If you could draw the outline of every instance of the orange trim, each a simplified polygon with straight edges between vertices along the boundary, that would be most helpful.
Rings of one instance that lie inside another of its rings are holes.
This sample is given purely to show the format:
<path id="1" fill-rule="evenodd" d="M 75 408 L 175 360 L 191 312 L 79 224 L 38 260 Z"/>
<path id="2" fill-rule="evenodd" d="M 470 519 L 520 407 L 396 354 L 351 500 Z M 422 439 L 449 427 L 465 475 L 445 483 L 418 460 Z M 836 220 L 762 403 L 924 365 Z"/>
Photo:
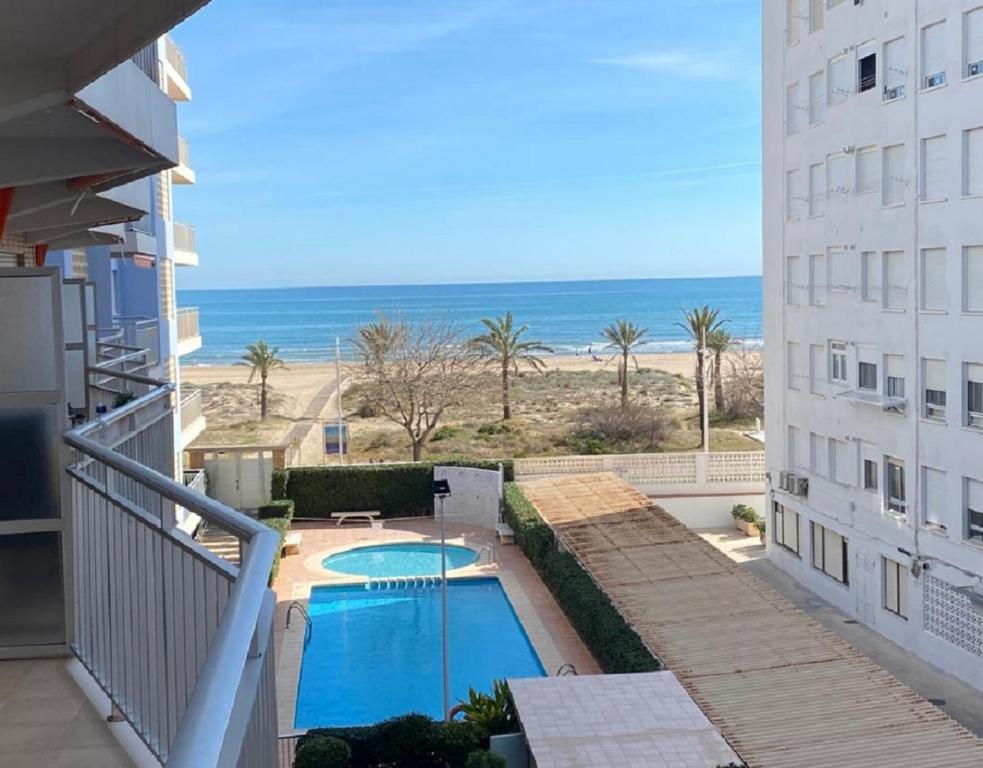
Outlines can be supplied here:
<path id="1" fill-rule="evenodd" d="M 2 239 L 8 218 L 12 205 L 15 189 L 11 187 L 0 189 L 0 239 Z"/>
<path id="2" fill-rule="evenodd" d="M 46 257 L 49 247 L 47 244 L 38 244 L 34 246 L 35 256 L 35 267 L 42 267 L 45 265 Z"/>

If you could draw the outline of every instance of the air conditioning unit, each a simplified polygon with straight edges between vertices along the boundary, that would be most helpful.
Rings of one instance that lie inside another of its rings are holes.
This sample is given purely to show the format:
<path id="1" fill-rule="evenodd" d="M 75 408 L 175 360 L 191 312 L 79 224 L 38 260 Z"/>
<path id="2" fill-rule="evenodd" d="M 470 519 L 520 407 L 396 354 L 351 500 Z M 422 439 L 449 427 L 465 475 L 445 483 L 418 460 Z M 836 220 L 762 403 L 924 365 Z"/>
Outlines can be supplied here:
<path id="1" fill-rule="evenodd" d="M 977 61 L 979 62 L 972 63 L 968 65 L 968 76 L 970 77 L 978 75 L 983 74 L 983 61 Z"/>
<path id="2" fill-rule="evenodd" d="M 945 85 L 946 81 L 946 75 L 944 71 L 940 73 L 934 74 L 925 78 L 925 88 L 928 89 L 940 86 Z"/>
<path id="3" fill-rule="evenodd" d="M 781 471 L 779 478 L 779 481 L 778 485 L 781 490 L 785 491 L 789 491 L 790 486 L 795 477 L 794 473 L 785 471 Z"/>
<path id="4" fill-rule="evenodd" d="M 796 477 L 792 489 L 789 491 L 794 495 L 802 497 L 807 497 L 808 495 L 809 482 L 808 478 L 802 477 Z"/>
<path id="5" fill-rule="evenodd" d="M 896 86 L 894 87 L 885 89 L 884 101 L 889 101 L 898 99 L 904 96 L 904 86 Z"/>

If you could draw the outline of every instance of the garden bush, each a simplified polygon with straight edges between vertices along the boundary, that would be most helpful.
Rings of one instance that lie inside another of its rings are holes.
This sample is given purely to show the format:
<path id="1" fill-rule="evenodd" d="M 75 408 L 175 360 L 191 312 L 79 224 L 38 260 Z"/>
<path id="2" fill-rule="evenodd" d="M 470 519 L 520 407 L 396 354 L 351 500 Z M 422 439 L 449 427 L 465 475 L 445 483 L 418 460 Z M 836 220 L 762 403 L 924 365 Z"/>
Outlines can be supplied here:
<path id="1" fill-rule="evenodd" d="M 305 742 L 297 751 L 294 762 L 294 768 L 349 768 L 351 764 L 351 749 L 344 741 L 331 737 L 319 737 Z"/>
<path id="2" fill-rule="evenodd" d="M 262 520 L 270 518 L 276 518 L 285 517 L 292 520 L 294 514 L 294 504 L 292 500 L 286 499 L 275 499 L 268 503 L 258 508 L 258 518 Z"/>
<path id="3" fill-rule="evenodd" d="M 600 453 L 595 446 L 603 446 L 608 449 L 628 449 L 659 450 L 676 428 L 676 421 L 663 410 L 633 403 L 628 409 L 617 406 L 594 406 L 578 411 L 574 437 L 589 448 L 593 448 L 589 453 Z"/>
<path id="4" fill-rule="evenodd" d="M 753 508 L 748 505 L 742 504 L 735 504 L 732 509 L 731 513 L 733 518 L 742 520 L 751 523 L 757 523 L 759 519 L 757 512 Z"/>
<path id="5" fill-rule="evenodd" d="M 269 584 L 272 585 L 278 574 L 287 532 L 289 531 L 291 520 L 289 517 L 284 516 L 282 517 L 270 517 L 262 518 L 261 522 L 268 526 L 279 534 L 279 544 L 276 549 L 269 579 Z"/>
<path id="6" fill-rule="evenodd" d="M 662 668 L 661 663 L 646 647 L 636 632 L 628 624 L 588 573 L 571 553 L 558 551 L 554 533 L 515 483 L 507 483 L 505 490 L 505 517 L 515 534 L 515 540 L 552 593 L 569 620 L 604 672 L 608 674 L 656 671 Z"/>
<path id="7" fill-rule="evenodd" d="M 489 752 L 483 751 L 476 751 L 469 756 L 465 764 L 465 768 L 506 768 L 507 762 L 503 756 Z"/>
<path id="8" fill-rule="evenodd" d="M 294 503 L 296 516 L 302 518 L 328 518 L 333 512 L 378 510 L 383 518 L 426 516 L 433 515 L 432 481 L 434 464 L 496 470 L 501 462 L 503 466 L 506 481 L 512 480 L 514 476 L 513 463 L 508 461 L 478 461 L 422 462 L 418 463 L 296 468 L 274 471 L 271 489 L 273 499 L 291 499 Z"/>

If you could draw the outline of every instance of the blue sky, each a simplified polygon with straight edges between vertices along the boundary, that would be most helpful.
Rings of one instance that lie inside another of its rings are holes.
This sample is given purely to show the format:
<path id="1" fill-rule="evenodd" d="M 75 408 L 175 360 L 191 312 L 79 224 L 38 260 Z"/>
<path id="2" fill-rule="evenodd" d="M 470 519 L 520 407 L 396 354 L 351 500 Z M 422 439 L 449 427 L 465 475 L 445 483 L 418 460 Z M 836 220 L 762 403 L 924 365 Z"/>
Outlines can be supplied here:
<path id="1" fill-rule="evenodd" d="M 197 227 L 201 266 L 179 274 L 182 288 L 415 283 L 758 274 L 760 270 L 760 164 L 759 3 L 749 0 L 293 0 L 214 0 L 172 33 L 186 53 L 194 101 L 179 105 L 180 130 L 190 141 L 198 183 L 175 190 L 175 217 Z"/>

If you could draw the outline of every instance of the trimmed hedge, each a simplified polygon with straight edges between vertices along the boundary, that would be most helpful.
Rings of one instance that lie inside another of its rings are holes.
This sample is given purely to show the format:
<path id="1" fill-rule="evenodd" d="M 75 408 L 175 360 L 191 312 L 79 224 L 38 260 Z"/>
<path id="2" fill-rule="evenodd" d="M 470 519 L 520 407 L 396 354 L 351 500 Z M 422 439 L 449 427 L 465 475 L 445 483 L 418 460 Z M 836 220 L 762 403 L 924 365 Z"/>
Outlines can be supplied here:
<path id="1" fill-rule="evenodd" d="M 279 533 L 280 540 L 274 556 L 269 582 L 271 586 L 278 574 L 286 536 L 294 514 L 294 506 L 291 500 L 275 500 L 270 503 L 259 508 L 258 513 L 258 519 L 266 525 Z"/>
<path id="2" fill-rule="evenodd" d="M 391 766 L 411 766 L 415 768 L 464 768 L 470 754 L 483 748 L 481 733 L 472 723 L 457 721 L 448 723 L 438 722 L 422 714 L 409 714 L 391 719 L 370 726 L 342 728 L 320 728 L 309 731 L 298 740 L 298 755 L 315 749 L 314 745 L 329 739 L 344 742 L 351 749 L 350 768 L 380 768 Z"/>
<path id="3" fill-rule="evenodd" d="M 290 499 L 295 503 L 295 516 L 305 518 L 328 518 L 334 512 L 379 510 L 382 518 L 429 516 L 434 514 L 432 486 L 434 466 L 455 466 L 495 470 L 502 464 L 506 482 L 515 479 L 512 461 L 450 461 L 398 464 L 291 468 L 274 472 L 271 489 L 274 500 Z"/>
<path id="4" fill-rule="evenodd" d="M 592 578 L 571 553 L 558 551 L 555 534 L 515 483 L 507 483 L 505 489 L 505 517 L 515 534 L 515 540 L 552 593 L 569 620 L 604 672 L 609 674 L 658 671 L 663 665 L 648 649 Z"/>

